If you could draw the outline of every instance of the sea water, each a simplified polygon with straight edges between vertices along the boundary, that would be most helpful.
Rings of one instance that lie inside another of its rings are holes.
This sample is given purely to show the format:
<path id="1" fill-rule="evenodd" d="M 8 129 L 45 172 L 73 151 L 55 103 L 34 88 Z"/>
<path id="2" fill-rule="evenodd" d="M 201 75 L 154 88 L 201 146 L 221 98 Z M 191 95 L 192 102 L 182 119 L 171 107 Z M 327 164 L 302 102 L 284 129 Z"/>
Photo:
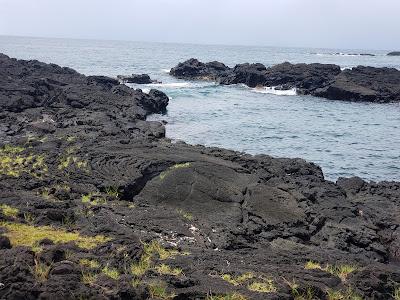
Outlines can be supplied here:
<path id="1" fill-rule="evenodd" d="M 388 51 L 357 50 L 260 47 L 131 42 L 11 37 L 0 36 L 0 52 L 21 59 L 35 59 L 71 67 L 87 75 L 128 75 L 134 73 L 146 73 L 163 84 L 130 85 L 147 92 L 152 88 L 162 89 L 170 98 L 167 114 L 149 116 L 153 120 L 166 120 L 167 138 L 184 140 L 188 143 L 222 147 L 255 154 L 262 153 L 279 157 L 298 157 L 320 164 L 327 179 L 335 180 L 339 177 L 359 176 L 367 180 L 400 180 L 400 104 L 375 104 L 328 100 L 314 97 L 297 95 L 295 90 L 280 91 L 273 88 L 251 89 L 242 85 L 220 86 L 212 82 L 189 81 L 174 79 L 168 73 L 177 63 L 193 57 L 203 61 L 218 60 L 230 66 L 246 62 L 259 62 L 269 66 L 287 61 L 294 63 L 335 63 L 343 69 L 361 65 L 400 68 L 400 57 L 385 56 Z M 370 53 L 376 56 L 361 56 L 360 53 Z"/>

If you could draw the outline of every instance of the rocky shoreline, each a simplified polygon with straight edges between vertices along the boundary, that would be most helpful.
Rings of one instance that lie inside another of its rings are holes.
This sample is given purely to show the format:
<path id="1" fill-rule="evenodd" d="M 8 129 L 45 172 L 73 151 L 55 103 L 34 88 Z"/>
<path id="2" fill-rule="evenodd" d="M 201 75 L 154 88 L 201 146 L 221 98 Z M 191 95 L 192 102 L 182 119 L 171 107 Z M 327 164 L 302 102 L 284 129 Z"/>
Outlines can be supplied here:
<path id="1" fill-rule="evenodd" d="M 71 69 L 45 63 L 12 59 L 5 55 L 0 56 L 0 299 L 299 299 L 396 299 L 395 294 L 400 292 L 400 182 L 368 183 L 358 178 L 341 178 L 335 183 L 325 180 L 319 166 L 300 159 L 275 158 L 265 155 L 255 156 L 223 149 L 188 145 L 182 142 L 174 143 L 165 137 L 165 128 L 161 123 L 146 121 L 147 114 L 165 112 L 169 97 L 154 89 L 147 94 L 120 84 L 117 80 L 102 76 L 84 76 Z M 172 74 L 188 78 L 224 79 L 226 83 L 241 80 L 238 74 L 247 74 L 247 70 L 258 70 L 254 75 L 242 77 L 251 85 L 259 81 L 257 75 L 266 73 L 262 66 L 242 66 L 233 75 L 223 64 L 200 65 L 201 73 L 179 73 L 176 67 Z M 313 65 L 311 69 L 317 73 L 322 84 L 346 73 L 334 66 Z M 270 71 L 291 78 L 305 67 L 285 64 Z M 286 80 L 286 84 L 306 87 L 307 77 L 300 80 Z M 307 86 L 310 90 L 318 85 L 313 81 Z M 222 71 L 231 74 L 221 78 Z"/>
<path id="2" fill-rule="evenodd" d="M 267 68 L 261 63 L 250 64 L 246 63 L 237 65 L 231 68 L 218 61 L 203 63 L 193 58 L 179 64 L 170 71 L 171 75 L 181 79 L 198 80 L 212 80 L 224 85 L 239 84 L 244 84 L 250 87 L 275 87 L 286 90 L 295 88 L 298 94 L 305 94 L 335 100 L 387 103 L 388 102 L 400 102 L 400 71 L 393 68 L 380 68 L 359 66 L 351 69 L 342 70 L 338 65 L 313 63 L 314 64 L 292 64 L 287 62 Z"/>

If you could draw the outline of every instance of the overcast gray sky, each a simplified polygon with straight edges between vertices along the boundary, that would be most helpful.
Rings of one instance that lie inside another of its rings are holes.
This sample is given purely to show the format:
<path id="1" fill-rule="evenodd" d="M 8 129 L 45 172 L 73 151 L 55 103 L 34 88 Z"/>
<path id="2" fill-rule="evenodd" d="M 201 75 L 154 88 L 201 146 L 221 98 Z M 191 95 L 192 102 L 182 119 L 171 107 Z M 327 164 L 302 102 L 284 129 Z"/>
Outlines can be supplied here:
<path id="1" fill-rule="evenodd" d="M 400 0 L 111 0 L 0 0 L 0 35 L 7 35 L 107 39 L 145 41 L 248 45 L 290 46 L 366 49 L 400 49 Z"/>

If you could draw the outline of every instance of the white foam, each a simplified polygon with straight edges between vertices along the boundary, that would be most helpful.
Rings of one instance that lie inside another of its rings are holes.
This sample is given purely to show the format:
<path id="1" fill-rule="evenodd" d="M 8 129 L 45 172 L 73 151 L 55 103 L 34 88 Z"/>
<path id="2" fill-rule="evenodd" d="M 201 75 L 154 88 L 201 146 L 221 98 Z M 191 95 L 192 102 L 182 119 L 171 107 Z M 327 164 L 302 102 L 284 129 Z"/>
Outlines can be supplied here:
<path id="1" fill-rule="evenodd" d="M 166 73 L 170 73 L 170 70 L 172 69 L 161 69 L 162 72 Z"/>
<path id="2" fill-rule="evenodd" d="M 148 94 L 150 91 L 150 89 L 148 88 L 145 88 L 141 89 L 143 93 L 144 93 Z"/>
<path id="3" fill-rule="evenodd" d="M 352 70 L 352 67 L 341 67 L 341 69 L 340 67 L 341 71 L 348 70 Z"/>
<path id="4" fill-rule="evenodd" d="M 165 88 L 185 88 L 190 87 L 193 85 L 189 82 L 177 82 L 175 83 L 157 83 L 149 84 L 146 86 Z"/>
<path id="5" fill-rule="evenodd" d="M 254 88 L 253 90 L 256 92 L 266 94 L 271 94 L 285 96 L 293 96 L 297 95 L 297 91 L 296 88 L 293 88 L 288 90 L 284 90 L 276 89 L 276 87 L 264 87 L 260 88 Z"/>

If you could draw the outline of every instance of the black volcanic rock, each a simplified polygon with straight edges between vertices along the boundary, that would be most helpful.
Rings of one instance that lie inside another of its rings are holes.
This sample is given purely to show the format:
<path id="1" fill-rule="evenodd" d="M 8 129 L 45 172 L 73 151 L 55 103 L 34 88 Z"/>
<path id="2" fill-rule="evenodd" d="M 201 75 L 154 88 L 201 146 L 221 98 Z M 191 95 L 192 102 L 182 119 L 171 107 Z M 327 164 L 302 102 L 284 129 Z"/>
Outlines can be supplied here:
<path id="1" fill-rule="evenodd" d="M 359 101 L 384 102 L 396 102 L 400 101 L 400 71 L 393 68 L 379 68 L 359 66 L 350 70 L 345 70 L 335 77 L 334 81 L 325 87 L 317 90 L 312 93 L 314 95 L 330 99 Z"/>
<path id="2" fill-rule="evenodd" d="M 396 51 L 392 52 L 390 52 L 386 55 L 391 56 L 400 56 L 400 51 Z"/>
<path id="3" fill-rule="evenodd" d="M 179 64 L 171 70 L 170 74 L 179 78 L 202 80 L 213 80 L 225 85 L 236 84 L 245 84 L 250 87 L 265 86 L 272 87 L 276 87 L 280 89 L 288 89 L 295 88 L 299 94 L 309 94 L 334 100 L 362 101 L 383 102 L 400 101 L 399 91 L 400 77 L 400 71 L 391 68 L 357 67 L 350 70 L 341 71 L 339 66 L 331 64 L 321 64 L 317 63 L 309 64 L 292 64 L 287 62 L 267 68 L 262 64 L 241 64 L 237 65 L 233 68 L 229 68 L 220 63 L 214 62 L 206 64 L 202 63 L 195 59 L 191 59 Z M 211 67 L 210 64 L 221 66 L 220 68 Z"/>
<path id="4" fill-rule="evenodd" d="M 133 74 L 129 76 L 118 75 L 117 78 L 126 83 L 147 84 L 149 84 L 154 82 L 155 81 L 151 80 L 150 76 L 146 74 Z"/>
<path id="5" fill-rule="evenodd" d="M 335 290 L 345 294 L 349 286 L 354 293 L 365 299 L 388 299 L 400 282 L 399 260 L 400 230 L 399 224 L 400 182 L 368 183 L 359 178 L 341 179 L 336 183 L 326 181 L 319 166 L 301 159 L 274 158 L 266 155 L 254 156 L 223 149 L 174 143 L 164 137 L 165 129 L 161 123 L 145 121 L 148 114 L 165 110 L 169 98 L 155 89 L 146 94 L 102 77 L 87 77 L 70 69 L 33 61 L 16 60 L 0 54 L 0 237 L 0 299 L 149 299 L 158 284 L 177 299 L 206 299 L 208 295 L 230 295 L 239 293 L 249 299 L 291 299 L 312 290 L 311 299 L 327 299 L 327 291 Z M 212 63 L 192 72 L 193 79 L 211 72 L 229 72 L 223 65 Z M 290 76 L 290 84 L 302 84 L 314 76 L 314 71 L 305 77 L 300 71 Z M 322 80 L 329 80 L 335 68 L 314 66 Z M 86 250 L 84 245 L 96 234 L 108 237 Z M 268 72 L 261 65 L 247 66 L 240 67 L 241 72 Z M 30 234 L 40 230 L 60 230 L 56 236 Z M 350 265 L 355 269 L 345 277 L 336 270 Z M 83 237 L 80 244 L 70 236 L 61 244 L 60 240 L 66 233 Z M 266 293 L 256 288 L 270 284 L 267 279 L 273 284 L 271 292 Z M 18 213 L 12 216 L 3 209 L 8 206 L 18 209 Z M 319 264 L 321 268 L 304 268 L 310 260 Z M 38 130 L 31 124 L 44 124 L 52 130 Z M 244 275 L 239 283 L 229 280 Z M 25 244 L 37 237 L 37 243 Z M 274 74 L 284 74 L 278 67 Z M 292 289 L 294 282 L 298 286 L 295 293 Z"/>

